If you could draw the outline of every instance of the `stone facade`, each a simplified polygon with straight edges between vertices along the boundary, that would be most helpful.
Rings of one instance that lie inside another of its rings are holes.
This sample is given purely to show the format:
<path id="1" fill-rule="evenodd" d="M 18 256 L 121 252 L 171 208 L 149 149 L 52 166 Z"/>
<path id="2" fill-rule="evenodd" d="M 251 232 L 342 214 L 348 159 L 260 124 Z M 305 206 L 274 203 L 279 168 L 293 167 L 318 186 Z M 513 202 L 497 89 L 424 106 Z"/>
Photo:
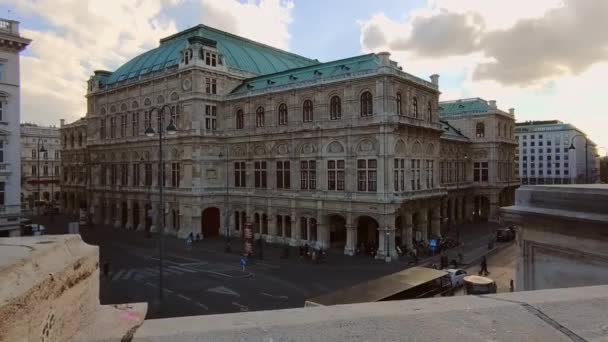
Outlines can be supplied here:
<path id="1" fill-rule="evenodd" d="M 403 72 L 387 53 L 372 54 L 326 63 L 312 61 L 310 65 L 257 76 L 236 69 L 220 41 L 192 37 L 182 42 L 179 64 L 152 73 L 127 79 L 114 74 L 137 75 L 122 68 L 114 73 L 98 71 L 89 80 L 87 116 L 74 124 L 61 127 L 62 140 L 78 130 L 86 129 L 84 147 L 66 147 L 64 164 L 70 166 L 75 157 L 67 157 L 74 152 L 87 166 L 75 168 L 90 175 L 85 186 L 72 191 L 65 186 L 64 208 L 69 211 L 86 206 L 93 214 L 93 222 L 133 229 L 158 231 L 158 183 L 164 178 L 165 233 L 186 237 L 191 232 L 209 237 L 221 235 L 241 236 L 245 223 L 253 223 L 256 236 L 271 242 L 299 245 L 305 243 L 324 248 L 339 248 L 352 255 L 361 242 L 377 246 L 379 256 L 395 255 L 395 243 L 410 247 L 413 239 L 422 241 L 440 235 L 449 222 L 461 222 L 477 216 L 492 219 L 499 202 L 493 200 L 507 185 L 490 179 L 474 182 L 473 165 L 466 157 L 461 162 L 460 182 L 455 180 L 456 167 L 446 168 L 456 154 L 471 155 L 476 142 L 439 119 L 438 76 L 434 75 L 429 82 Z M 159 176 L 159 128 L 164 129 L 171 121 L 177 128 L 177 134 L 163 138 L 164 177 Z M 217 32 L 202 25 L 162 40 L 160 49 L 181 36 L 201 30 Z M 225 33 L 220 39 L 240 39 L 243 46 L 254 44 L 266 54 L 269 48 Z M 209 50 L 217 57 L 217 65 L 208 65 Z M 272 50 L 288 64 L 295 58 Z M 157 134 L 149 138 L 143 133 L 150 125 Z M 476 206 L 474 199 L 479 193 L 487 197 Z M 132 71 L 138 63 L 135 59 L 126 65 Z M 491 171 L 496 167 L 495 159 L 489 158 Z M 439 165 L 447 165 L 442 179 Z"/>
<path id="2" fill-rule="evenodd" d="M 19 22 L 0 18 L 0 237 L 20 234 L 19 223 L 21 211 L 20 197 L 21 189 L 20 128 L 20 53 L 28 46 L 31 41 L 21 36 L 19 32 Z"/>
<path id="3" fill-rule="evenodd" d="M 21 199 L 23 205 L 30 209 L 34 209 L 34 202 L 39 200 L 51 203 L 59 202 L 60 196 L 60 189 L 59 182 L 61 162 L 60 154 L 61 146 L 59 136 L 59 129 L 56 127 L 43 127 L 32 124 L 21 124 L 21 182 L 22 186 Z M 46 152 L 39 153 L 40 147 L 43 146 Z"/>

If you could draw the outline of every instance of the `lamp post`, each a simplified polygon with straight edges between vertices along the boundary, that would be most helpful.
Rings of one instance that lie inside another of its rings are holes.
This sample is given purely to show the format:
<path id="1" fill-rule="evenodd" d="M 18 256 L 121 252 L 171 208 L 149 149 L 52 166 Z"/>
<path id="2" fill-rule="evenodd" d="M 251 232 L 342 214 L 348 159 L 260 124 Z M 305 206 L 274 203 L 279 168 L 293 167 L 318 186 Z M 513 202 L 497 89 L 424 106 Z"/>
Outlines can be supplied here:
<path id="1" fill-rule="evenodd" d="M 571 138 L 571 144 L 569 148 L 569 150 L 574 150 L 576 149 L 573 144 L 575 138 L 579 137 L 583 137 L 585 140 L 585 183 L 588 183 L 588 140 L 586 136 L 582 134 L 577 134 Z"/>
<path id="2" fill-rule="evenodd" d="M 170 109 L 170 105 L 163 105 L 160 109 L 156 107 L 151 108 L 149 112 L 151 116 L 154 111 L 157 111 L 158 121 L 157 129 L 159 138 L 158 142 L 159 152 L 159 207 L 158 217 L 159 237 L 158 245 L 159 259 L 158 298 L 159 302 L 162 306 L 163 300 L 163 255 L 164 233 L 164 223 L 162 219 L 164 218 L 163 188 L 164 172 L 162 155 L 163 131 L 170 135 L 177 133 L 177 129 L 171 119 L 168 126 L 164 128 L 164 113 L 166 108 Z M 145 135 L 149 137 L 154 137 L 156 133 L 152 126 L 151 122 L 145 131 Z"/>
<path id="3" fill-rule="evenodd" d="M 38 194 L 37 199 L 38 203 L 37 208 L 38 215 L 40 215 L 41 198 L 40 181 L 40 154 L 45 153 L 48 151 L 44 148 L 42 137 L 40 137 L 37 142 L 37 152 L 38 150 L 37 157 L 37 192 Z"/>

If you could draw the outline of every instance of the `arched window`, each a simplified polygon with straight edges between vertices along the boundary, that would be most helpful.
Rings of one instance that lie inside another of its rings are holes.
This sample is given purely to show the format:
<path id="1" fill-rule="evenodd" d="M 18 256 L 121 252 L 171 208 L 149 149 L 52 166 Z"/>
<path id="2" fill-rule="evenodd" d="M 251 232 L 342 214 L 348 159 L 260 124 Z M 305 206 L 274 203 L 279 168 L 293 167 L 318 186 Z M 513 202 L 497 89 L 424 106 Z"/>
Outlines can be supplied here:
<path id="1" fill-rule="evenodd" d="M 116 112 L 116 108 L 113 104 L 110 108 L 110 113 L 114 113 Z"/>
<path id="2" fill-rule="evenodd" d="M 418 102 L 417 97 L 414 97 L 412 102 L 413 108 L 413 116 L 414 118 L 418 118 Z"/>
<path id="3" fill-rule="evenodd" d="M 288 112 L 287 105 L 283 103 L 283 104 L 280 105 L 278 111 L 278 121 L 279 125 L 287 125 L 288 121 Z"/>
<path id="4" fill-rule="evenodd" d="M 137 109 L 139 106 L 137 101 L 133 101 L 131 107 L 133 109 Z"/>
<path id="5" fill-rule="evenodd" d="M 106 111 L 105 107 L 102 107 L 100 113 L 102 115 L 106 115 Z"/>
<path id="6" fill-rule="evenodd" d="M 260 107 L 257 108 L 256 113 L 256 127 L 264 127 L 265 123 L 265 117 L 264 108 L 260 106 Z"/>
<path id="7" fill-rule="evenodd" d="M 482 122 L 476 124 L 476 137 L 480 138 L 485 137 L 485 126 Z"/>
<path id="8" fill-rule="evenodd" d="M 128 108 L 126 103 L 123 103 L 120 108 L 122 112 L 123 111 L 127 111 Z"/>
<path id="9" fill-rule="evenodd" d="M 305 100 L 303 104 L 303 122 L 312 122 L 313 120 L 313 102 L 310 100 Z"/>
<path id="10" fill-rule="evenodd" d="M 161 95 L 160 94 L 157 98 L 157 104 L 163 104 L 165 101 L 163 96 Z"/>
<path id="11" fill-rule="evenodd" d="M 236 114 L 236 128 L 239 129 L 243 129 L 244 127 L 244 115 L 243 110 L 238 110 Z"/>
<path id="12" fill-rule="evenodd" d="M 368 91 L 367 91 L 362 94 L 360 98 L 361 114 L 362 117 L 372 116 L 373 114 L 373 103 L 372 94 Z"/>
<path id="13" fill-rule="evenodd" d="M 341 118 L 341 101 L 339 96 L 333 96 L 330 100 L 330 120 L 340 120 Z"/>
<path id="14" fill-rule="evenodd" d="M 178 101 L 179 99 L 179 95 L 175 92 L 173 92 L 170 96 L 170 100 L 173 101 Z"/>
<path id="15" fill-rule="evenodd" d="M 429 122 L 432 122 L 432 105 L 431 101 L 428 101 L 427 105 L 428 117 Z"/>
<path id="16" fill-rule="evenodd" d="M 148 98 L 147 97 L 144 101 L 144 105 L 146 106 L 150 106 L 151 104 L 151 100 Z"/>
<path id="17" fill-rule="evenodd" d="M 396 96 L 396 110 L 398 115 L 402 115 L 402 98 L 401 93 L 397 93 Z"/>

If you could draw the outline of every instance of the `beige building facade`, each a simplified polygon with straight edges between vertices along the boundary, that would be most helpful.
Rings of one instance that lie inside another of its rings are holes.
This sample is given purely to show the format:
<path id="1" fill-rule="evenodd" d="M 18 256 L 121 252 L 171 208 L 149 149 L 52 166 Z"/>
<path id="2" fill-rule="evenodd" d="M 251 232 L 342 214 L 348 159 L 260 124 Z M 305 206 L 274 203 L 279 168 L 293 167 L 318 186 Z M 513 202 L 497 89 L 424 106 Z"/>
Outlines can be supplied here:
<path id="1" fill-rule="evenodd" d="M 82 144 L 64 145 L 64 178 L 71 181 L 73 172 L 84 175 L 63 186 L 62 207 L 70 213 L 85 207 L 95 223 L 130 229 L 158 231 L 162 225 L 167 233 L 185 237 L 191 232 L 209 237 L 223 235 L 242 236 L 245 223 L 253 223 L 256 236 L 271 242 L 294 245 L 307 244 L 324 248 L 339 248 L 351 256 L 362 243 L 377 246 L 379 256 L 394 256 L 396 243 L 411 248 L 413 240 L 424 240 L 441 235 L 451 222 L 495 218 L 500 198 L 507 198 L 508 183 L 495 180 L 499 158 L 494 146 L 515 146 L 514 137 L 494 138 L 493 126 L 498 118 L 513 127 L 513 115 L 492 109 L 487 112 L 488 137 L 482 142 L 468 136 L 464 121 L 443 121 L 437 74 L 427 81 L 406 73 L 386 53 L 370 54 L 324 63 L 299 56 L 201 25 L 161 40 L 160 47 L 138 56 L 114 72 L 98 71 L 89 79 L 87 117 L 61 128 L 62 140 L 83 137 Z M 177 127 L 177 133 L 163 137 L 163 167 L 159 168 L 159 131 L 172 123 Z M 165 223 L 158 222 L 159 201 L 158 183 L 164 182 Z M 476 160 L 485 160 L 486 177 L 481 177 L 481 168 L 474 170 Z M 149 126 L 156 132 L 152 138 L 143 134 Z"/>

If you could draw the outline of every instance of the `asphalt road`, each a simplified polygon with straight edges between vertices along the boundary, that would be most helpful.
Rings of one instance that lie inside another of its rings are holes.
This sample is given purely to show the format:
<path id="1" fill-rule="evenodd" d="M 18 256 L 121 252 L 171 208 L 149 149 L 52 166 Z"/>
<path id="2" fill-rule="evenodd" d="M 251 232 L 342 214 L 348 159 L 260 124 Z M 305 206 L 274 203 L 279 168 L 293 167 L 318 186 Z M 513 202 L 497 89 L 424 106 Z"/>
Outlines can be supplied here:
<path id="1" fill-rule="evenodd" d="M 257 260 L 243 272 L 239 263 L 240 242 L 234 239 L 231 244 L 234 252 L 229 254 L 224 252 L 225 240 L 203 240 L 188 250 L 183 240 L 166 236 L 165 243 L 163 302 L 159 301 L 159 284 L 158 270 L 159 266 L 157 236 L 148 239 L 144 233 L 103 227 L 81 229 L 84 242 L 100 246 L 100 269 L 106 261 L 110 266 L 109 276 L 100 275 L 100 299 L 102 304 L 110 304 L 134 302 L 149 302 L 148 318 L 172 317 L 302 307 L 305 299 L 404 269 L 410 266 L 407 261 L 401 260 L 388 263 L 365 256 L 345 256 L 336 251 L 329 251 L 326 263 L 313 264 L 298 257 L 295 249 L 291 249 L 289 259 L 280 259 L 282 246 L 264 245 L 264 260 Z M 461 226 L 461 237 L 466 241 L 461 250 L 465 256 L 465 262 L 487 252 L 488 230 L 484 225 Z M 59 234 L 67 232 L 68 217 L 60 216 L 49 222 L 47 217 L 33 219 L 46 224 L 50 234 Z M 452 251 L 451 258 L 459 251 Z"/>

